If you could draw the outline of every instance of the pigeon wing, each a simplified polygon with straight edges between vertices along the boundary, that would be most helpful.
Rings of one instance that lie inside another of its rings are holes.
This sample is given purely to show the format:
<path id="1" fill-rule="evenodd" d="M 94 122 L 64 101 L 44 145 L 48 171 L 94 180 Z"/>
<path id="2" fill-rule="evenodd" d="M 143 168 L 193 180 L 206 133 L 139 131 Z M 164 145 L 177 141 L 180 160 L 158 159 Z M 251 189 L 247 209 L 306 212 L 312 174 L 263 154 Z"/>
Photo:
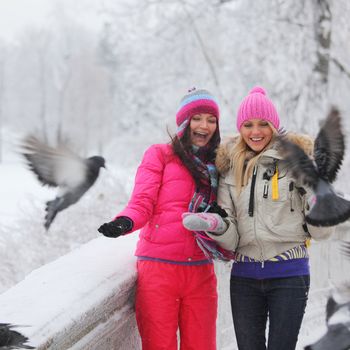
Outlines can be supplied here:
<path id="1" fill-rule="evenodd" d="M 0 348 L 3 349 L 34 349 L 34 347 L 24 344 L 28 342 L 28 338 L 20 333 L 12 329 L 18 327 L 18 326 L 7 323 L 0 323 Z"/>
<path id="2" fill-rule="evenodd" d="M 33 136 L 28 136 L 23 142 L 22 146 L 23 150 L 23 154 L 26 159 L 30 169 L 34 172 L 40 182 L 44 185 L 55 187 L 73 188 L 82 183 L 84 180 L 86 172 L 86 165 L 82 158 L 71 151 L 63 144 L 54 148 L 42 142 Z"/>
<path id="3" fill-rule="evenodd" d="M 290 141 L 284 136 L 277 136 L 277 141 L 280 146 L 280 151 L 288 167 L 291 171 L 293 176 L 301 181 L 306 185 L 315 188 L 318 180 L 318 175 L 317 170 L 313 162 L 301 147 Z"/>
<path id="4" fill-rule="evenodd" d="M 331 183 L 335 180 L 337 173 L 341 166 L 344 157 L 345 145 L 344 135 L 342 131 L 340 114 L 338 110 L 333 107 L 328 115 L 324 124 L 320 130 L 315 140 L 314 157 L 318 170 L 319 176 Z"/>

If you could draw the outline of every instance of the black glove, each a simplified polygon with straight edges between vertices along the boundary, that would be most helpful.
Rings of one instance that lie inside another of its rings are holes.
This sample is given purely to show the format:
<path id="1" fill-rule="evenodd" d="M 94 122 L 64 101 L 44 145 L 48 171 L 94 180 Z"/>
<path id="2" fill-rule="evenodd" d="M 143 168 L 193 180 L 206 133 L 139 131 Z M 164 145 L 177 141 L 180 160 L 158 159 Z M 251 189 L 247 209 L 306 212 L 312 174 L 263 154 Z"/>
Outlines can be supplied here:
<path id="1" fill-rule="evenodd" d="M 98 228 L 98 231 L 104 235 L 104 236 L 109 237 L 115 238 L 120 236 L 130 231 L 133 227 L 133 222 L 130 218 L 126 217 L 119 217 L 111 222 L 105 223 Z"/>
<path id="2" fill-rule="evenodd" d="M 209 205 L 209 209 L 205 212 L 211 213 L 215 213 L 219 215 L 223 218 L 226 218 L 228 215 L 226 211 L 218 205 L 216 201 L 214 201 Z"/>

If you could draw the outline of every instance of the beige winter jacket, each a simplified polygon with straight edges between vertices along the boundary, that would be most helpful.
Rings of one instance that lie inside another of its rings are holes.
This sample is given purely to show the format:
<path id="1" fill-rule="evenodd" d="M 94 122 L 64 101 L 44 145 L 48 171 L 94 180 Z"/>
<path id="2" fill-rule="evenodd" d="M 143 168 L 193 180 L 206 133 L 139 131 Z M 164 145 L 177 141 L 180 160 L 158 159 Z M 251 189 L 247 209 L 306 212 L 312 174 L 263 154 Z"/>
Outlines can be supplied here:
<path id="1" fill-rule="evenodd" d="M 254 188 L 253 214 L 249 215 L 248 211 L 250 199 L 252 176 L 246 186 L 242 188 L 241 193 L 237 196 L 234 176 L 230 161 L 233 155 L 233 148 L 238 137 L 230 139 L 220 147 L 216 162 L 220 175 L 218 194 L 218 202 L 228 214 L 228 228 L 225 233 L 219 236 L 208 234 L 220 244 L 223 248 L 236 251 L 248 257 L 263 261 L 271 258 L 303 243 L 311 237 L 317 240 L 328 238 L 335 228 L 320 228 L 305 224 L 305 216 L 308 198 L 312 195 L 311 190 L 300 184 L 292 177 L 278 151 L 275 146 L 265 151 L 258 161 L 256 169 L 256 180 Z M 263 179 L 263 174 L 269 169 L 274 169 L 274 162 L 277 162 L 278 170 L 278 187 L 279 197 L 276 201 L 271 199 L 272 187 L 271 180 Z M 308 136 L 288 134 L 289 138 L 303 148 L 310 155 L 313 148 L 313 142 Z M 306 190 L 306 194 L 302 195 L 302 188 Z"/>

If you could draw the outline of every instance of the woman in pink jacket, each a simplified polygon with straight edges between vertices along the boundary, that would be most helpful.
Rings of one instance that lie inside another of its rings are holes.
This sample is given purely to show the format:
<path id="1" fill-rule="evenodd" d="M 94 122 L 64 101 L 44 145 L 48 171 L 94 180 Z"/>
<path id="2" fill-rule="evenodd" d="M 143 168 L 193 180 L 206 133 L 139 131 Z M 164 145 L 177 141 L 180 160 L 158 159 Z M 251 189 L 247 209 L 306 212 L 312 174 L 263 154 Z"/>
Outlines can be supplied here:
<path id="1" fill-rule="evenodd" d="M 136 318 L 142 341 L 142 350 L 177 350 L 177 330 L 179 329 L 181 350 L 216 350 L 217 285 L 212 260 L 200 242 L 201 237 L 186 229 L 182 223 L 182 213 L 208 211 L 210 204 L 215 203 L 217 186 L 217 173 L 214 164 L 215 152 L 220 140 L 218 123 L 219 117 L 219 108 L 214 98 L 207 90 L 193 90 L 184 96 L 176 115 L 177 132 L 169 144 L 153 144 L 145 153 L 136 175 L 133 193 L 125 209 L 112 221 L 101 226 L 98 231 L 108 237 L 116 237 L 141 229 L 136 251 L 138 276 L 136 299 Z"/>

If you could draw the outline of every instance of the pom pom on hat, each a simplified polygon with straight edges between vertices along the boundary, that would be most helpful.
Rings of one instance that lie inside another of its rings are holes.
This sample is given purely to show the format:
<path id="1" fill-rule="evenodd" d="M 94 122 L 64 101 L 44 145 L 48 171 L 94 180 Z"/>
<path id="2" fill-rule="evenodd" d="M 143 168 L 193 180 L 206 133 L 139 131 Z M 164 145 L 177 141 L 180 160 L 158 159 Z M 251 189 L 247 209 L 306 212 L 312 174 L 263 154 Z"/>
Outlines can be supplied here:
<path id="1" fill-rule="evenodd" d="M 250 94 L 256 93 L 260 93 L 264 95 L 266 95 L 266 91 L 261 87 L 259 86 L 255 86 L 257 87 L 252 88 L 249 93 Z"/>
<path id="2" fill-rule="evenodd" d="M 184 131 L 189 124 L 192 117 L 197 114 L 205 113 L 209 113 L 213 115 L 219 120 L 219 108 L 217 103 L 214 97 L 207 90 L 201 89 L 191 88 L 188 92 L 181 100 L 180 105 L 176 114 L 176 123 L 178 127 L 177 135 L 182 138 Z"/>
<path id="3" fill-rule="evenodd" d="M 238 131 L 239 131 L 243 123 L 248 120 L 255 119 L 262 119 L 270 122 L 273 126 L 278 131 L 280 122 L 278 114 L 274 105 L 270 99 L 266 96 L 266 92 L 261 86 L 257 86 L 250 90 L 249 94 L 244 99 L 240 105 L 238 110 L 237 117 L 237 123 L 236 123 Z"/>

